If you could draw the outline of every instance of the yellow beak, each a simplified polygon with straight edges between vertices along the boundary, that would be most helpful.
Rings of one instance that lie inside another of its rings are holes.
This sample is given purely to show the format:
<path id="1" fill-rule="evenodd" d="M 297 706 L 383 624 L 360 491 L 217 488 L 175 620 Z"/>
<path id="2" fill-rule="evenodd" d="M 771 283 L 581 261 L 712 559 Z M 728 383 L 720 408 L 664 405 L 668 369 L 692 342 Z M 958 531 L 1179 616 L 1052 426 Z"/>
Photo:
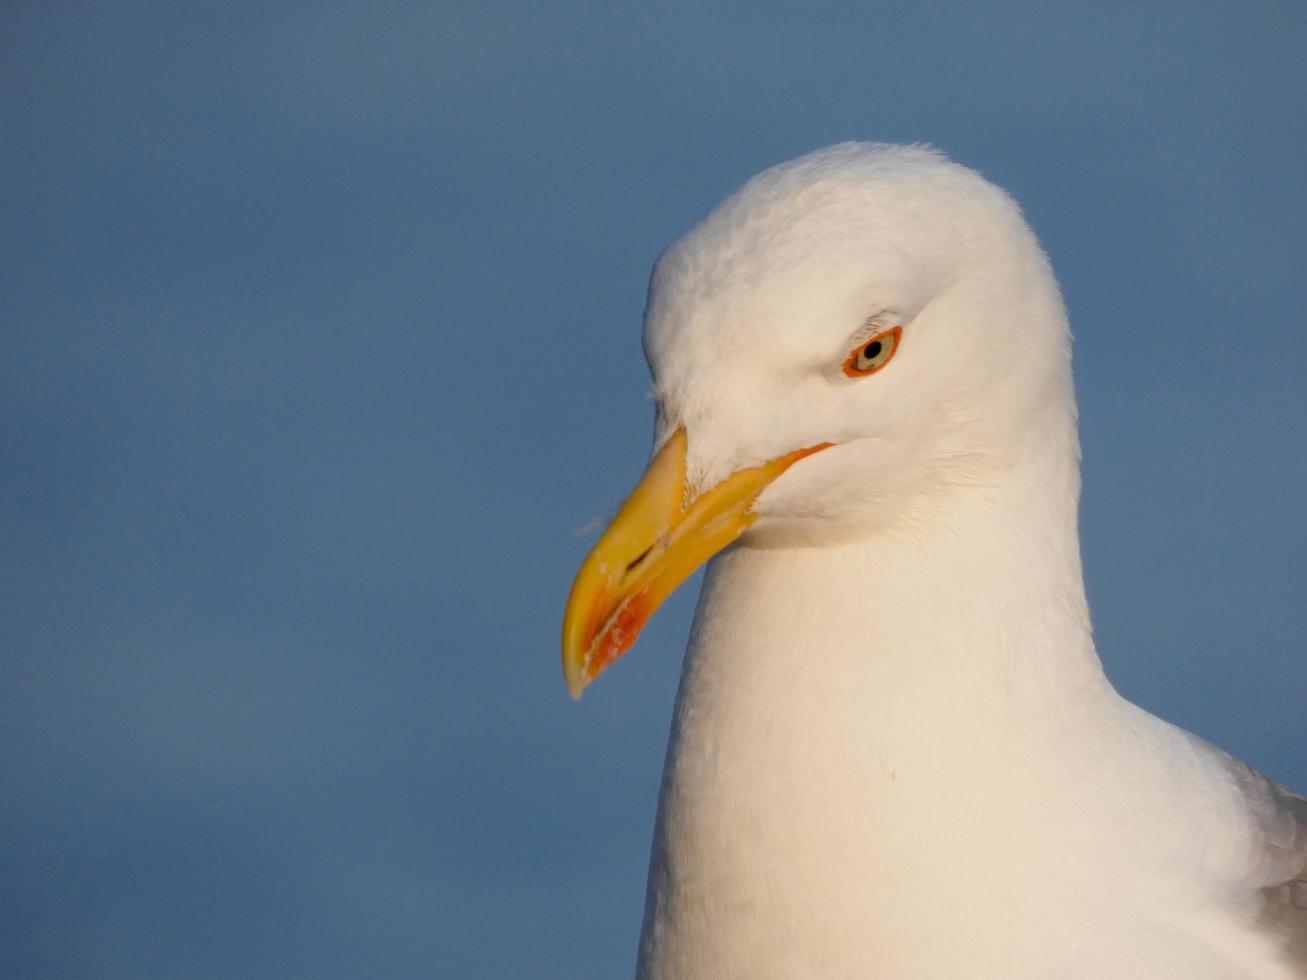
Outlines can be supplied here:
<path id="1" fill-rule="evenodd" d="M 583 563 L 571 589 L 563 621 L 562 656 L 564 675 L 571 695 L 578 699 L 586 685 L 632 646 L 641 629 L 661 603 L 702 563 L 736 539 L 757 517 L 749 509 L 763 489 L 797 461 L 831 445 L 823 444 L 790 453 L 754 467 L 740 470 L 692 500 L 686 484 L 686 434 L 679 428 L 653 458 L 646 472 Z"/>

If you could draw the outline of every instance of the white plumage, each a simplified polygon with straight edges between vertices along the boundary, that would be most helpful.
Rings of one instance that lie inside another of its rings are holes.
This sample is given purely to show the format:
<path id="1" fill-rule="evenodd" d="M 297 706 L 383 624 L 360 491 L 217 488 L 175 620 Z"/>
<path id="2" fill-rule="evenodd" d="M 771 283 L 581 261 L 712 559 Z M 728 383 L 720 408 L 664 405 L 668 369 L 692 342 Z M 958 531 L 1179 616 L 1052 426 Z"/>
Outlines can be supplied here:
<path id="1" fill-rule="evenodd" d="M 692 496 L 739 470 L 805 446 L 832 443 L 768 485 L 754 503 L 757 522 L 709 567 L 684 667 L 662 789 L 639 963 L 642 978 L 896 978 L 1280 980 L 1307 976 L 1307 804 L 1226 755 L 1121 699 L 1104 676 L 1093 643 L 1078 550 L 1079 457 L 1067 318 L 1049 264 L 1012 199 L 974 173 L 925 148 L 845 143 L 758 175 L 659 258 L 652 281 L 644 335 L 657 398 L 657 444 L 683 428 Z M 839 365 L 849 351 L 889 324 L 904 327 L 893 363 L 869 378 L 846 378 Z"/>

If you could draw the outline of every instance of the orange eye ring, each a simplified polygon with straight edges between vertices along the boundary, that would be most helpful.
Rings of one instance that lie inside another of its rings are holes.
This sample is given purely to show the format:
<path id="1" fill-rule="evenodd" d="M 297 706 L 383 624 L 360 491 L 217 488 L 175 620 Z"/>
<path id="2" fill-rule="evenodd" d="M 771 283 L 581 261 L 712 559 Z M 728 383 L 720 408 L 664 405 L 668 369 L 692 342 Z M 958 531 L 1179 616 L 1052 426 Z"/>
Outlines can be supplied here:
<path id="1" fill-rule="evenodd" d="M 896 326 L 877 334 L 862 343 L 849 354 L 843 364 L 843 371 L 846 376 L 857 378 L 868 376 L 875 373 L 887 365 L 897 351 L 901 339 L 902 327 Z"/>

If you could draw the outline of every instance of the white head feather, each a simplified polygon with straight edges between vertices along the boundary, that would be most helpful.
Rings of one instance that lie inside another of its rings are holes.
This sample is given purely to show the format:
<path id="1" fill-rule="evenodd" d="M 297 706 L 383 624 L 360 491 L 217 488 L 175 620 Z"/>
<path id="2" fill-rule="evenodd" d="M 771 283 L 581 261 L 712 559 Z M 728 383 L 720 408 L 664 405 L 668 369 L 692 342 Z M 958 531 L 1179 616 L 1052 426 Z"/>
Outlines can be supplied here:
<path id="1" fill-rule="evenodd" d="M 1045 453 L 1052 437 L 1073 457 L 1076 449 L 1067 321 L 1049 264 L 1013 199 L 974 172 L 927 148 L 846 142 L 775 167 L 753 178 L 662 255 L 652 275 L 644 338 L 658 406 L 658 442 L 679 424 L 688 430 L 691 484 L 702 490 L 733 471 L 814 443 L 836 443 L 767 489 L 754 507 L 761 516 L 750 541 L 809 543 L 912 524 L 950 487 L 989 483 L 1001 468 L 1019 465 L 1034 440 Z M 902 325 L 902 342 L 887 369 L 867 378 L 846 378 L 840 367 L 850 351 L 877 331 Z"/>

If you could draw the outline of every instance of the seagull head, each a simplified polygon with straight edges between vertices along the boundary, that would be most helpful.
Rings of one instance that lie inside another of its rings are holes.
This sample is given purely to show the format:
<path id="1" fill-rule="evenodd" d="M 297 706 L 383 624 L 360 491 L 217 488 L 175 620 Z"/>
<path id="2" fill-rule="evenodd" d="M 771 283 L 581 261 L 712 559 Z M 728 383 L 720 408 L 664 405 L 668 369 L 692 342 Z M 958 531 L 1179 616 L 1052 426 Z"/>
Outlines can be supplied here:
<path id="1" fill-rule="evenodd" d="M 977 174 L 924 147 L 850 143 L 824 149 L 758 174 L 659 257 L 651 279 L 643 336 L 656 406 L 655 449 L 649 468 L 580 568 L 568 602 L 563 629 L 563 671 L 574 696 L 629 647 L 658 604 L 702 563 L 740 536 L 757 547 L 819 547 L 911 528 L 938 512 L 953 493 L 996 484 L 1046 444 L 1050 430 L 1074 435 L 1069 330 L 1050 265 L 1012 198 Z"/>

